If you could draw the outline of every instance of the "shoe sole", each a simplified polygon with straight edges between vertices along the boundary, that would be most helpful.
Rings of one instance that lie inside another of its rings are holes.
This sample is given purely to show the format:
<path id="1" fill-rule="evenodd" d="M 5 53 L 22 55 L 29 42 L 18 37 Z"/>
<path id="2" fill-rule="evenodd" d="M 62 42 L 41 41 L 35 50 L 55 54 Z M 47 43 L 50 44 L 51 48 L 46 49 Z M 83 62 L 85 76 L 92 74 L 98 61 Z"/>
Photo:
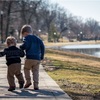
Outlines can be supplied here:
<path id="1" fill-rule="evenodd" d="M 29 84 L 24 86 L 24 88 L 27 88 L 31 86 L 32 84 L 31 83 Z"/>

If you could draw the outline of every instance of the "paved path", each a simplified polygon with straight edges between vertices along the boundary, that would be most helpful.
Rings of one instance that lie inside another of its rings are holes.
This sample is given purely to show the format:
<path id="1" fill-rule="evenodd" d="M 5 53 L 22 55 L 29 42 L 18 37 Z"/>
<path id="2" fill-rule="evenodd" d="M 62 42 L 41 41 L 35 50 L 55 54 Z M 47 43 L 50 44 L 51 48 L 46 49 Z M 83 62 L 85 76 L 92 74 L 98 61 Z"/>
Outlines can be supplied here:
<path id="1" fill-rule="evenodd" d="M 1 58 L 0 59 L 0 100 L 72 100 L 63 90 L 59 88 L 59 87 L 53 79 L 44 71 L 42 66 L 40 66 L 40 85 L 39 83 L 40 90 L 33 90 L 33 86 L 31 86 L 27 89 L 21 89 L 23 90 L 18 89 L 18 83 L 16 78 L 15 82 L 16 80 L 16 86 L 17 86 L 16 90 L 12 92 L 6 90 L 8 90 L 8 85 L 7 81 L 6 76 L 7 67 L 5 63 L 5 58 L 3 57 Z M 23 70 L 23 66 L 22 64 L 22 68 Z"/>

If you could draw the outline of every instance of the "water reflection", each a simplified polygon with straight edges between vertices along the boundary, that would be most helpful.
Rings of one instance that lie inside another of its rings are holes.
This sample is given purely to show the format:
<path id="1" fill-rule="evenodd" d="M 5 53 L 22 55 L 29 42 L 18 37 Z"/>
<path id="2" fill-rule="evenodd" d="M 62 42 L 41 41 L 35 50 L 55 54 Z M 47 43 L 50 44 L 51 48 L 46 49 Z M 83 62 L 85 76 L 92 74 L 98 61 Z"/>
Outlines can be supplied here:
<path id="1" fill-rule="evenodd" d="M 100 44 L 81 44 L 83 45 L 79 44 L 77 45 L 73 44 L 75 45 L 67 45 L 62 47 L 62 48 L 71 49 L 89 49 L 96 48 L 100 48 Z"/>
<path id="2" fill-rule="evenodd" d="M 100 45 L 99 44 L 95 44 L 93 45 L 70 45 L 61 47 L 61 49 L 65 50 L 66 51 L 71 51 L 78 52 L 91 55 L 98 57 L 100 57 Z"/>
<path id="3" fill-rule="evenodd" d="M 96 52 L 95 51 L 94 56 L 99 57 L 100 57 L 100 51 L 98 52 Z"/>

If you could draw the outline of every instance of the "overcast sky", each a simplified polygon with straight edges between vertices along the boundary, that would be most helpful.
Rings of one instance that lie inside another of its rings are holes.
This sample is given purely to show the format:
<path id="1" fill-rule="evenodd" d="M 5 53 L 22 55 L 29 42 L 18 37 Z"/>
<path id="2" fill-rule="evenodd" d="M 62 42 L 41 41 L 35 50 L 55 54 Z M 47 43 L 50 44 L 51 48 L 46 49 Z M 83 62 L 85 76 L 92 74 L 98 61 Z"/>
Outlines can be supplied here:
<path id="1" fill-rule="evenodd" d="M 53 3 L 57 3 L 62 7 L 63 7 L 69 11 L 74 15 L 76 16 L 80 16 L 85 19 L 88 18 L 92 18 L 100 22 L 100 0 L 48 0 Z"/>

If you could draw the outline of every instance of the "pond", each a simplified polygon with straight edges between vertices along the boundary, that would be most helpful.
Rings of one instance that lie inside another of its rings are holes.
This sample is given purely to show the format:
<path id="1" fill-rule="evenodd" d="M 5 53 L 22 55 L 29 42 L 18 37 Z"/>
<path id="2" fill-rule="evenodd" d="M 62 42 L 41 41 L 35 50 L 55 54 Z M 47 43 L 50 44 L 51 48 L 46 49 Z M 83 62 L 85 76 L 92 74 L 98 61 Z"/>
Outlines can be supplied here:
<path id="1" fill-rule="evenodd" d="M 91 55 L 98 57 L 100 57 L 100 44 L 81 44 L 83 45 L 77 44 L 79 45 L 75 44 L 73 45 L 68 45 L 60 47 L 60 49 L 67 51 L 71 51 L 78 52 Z"/>

